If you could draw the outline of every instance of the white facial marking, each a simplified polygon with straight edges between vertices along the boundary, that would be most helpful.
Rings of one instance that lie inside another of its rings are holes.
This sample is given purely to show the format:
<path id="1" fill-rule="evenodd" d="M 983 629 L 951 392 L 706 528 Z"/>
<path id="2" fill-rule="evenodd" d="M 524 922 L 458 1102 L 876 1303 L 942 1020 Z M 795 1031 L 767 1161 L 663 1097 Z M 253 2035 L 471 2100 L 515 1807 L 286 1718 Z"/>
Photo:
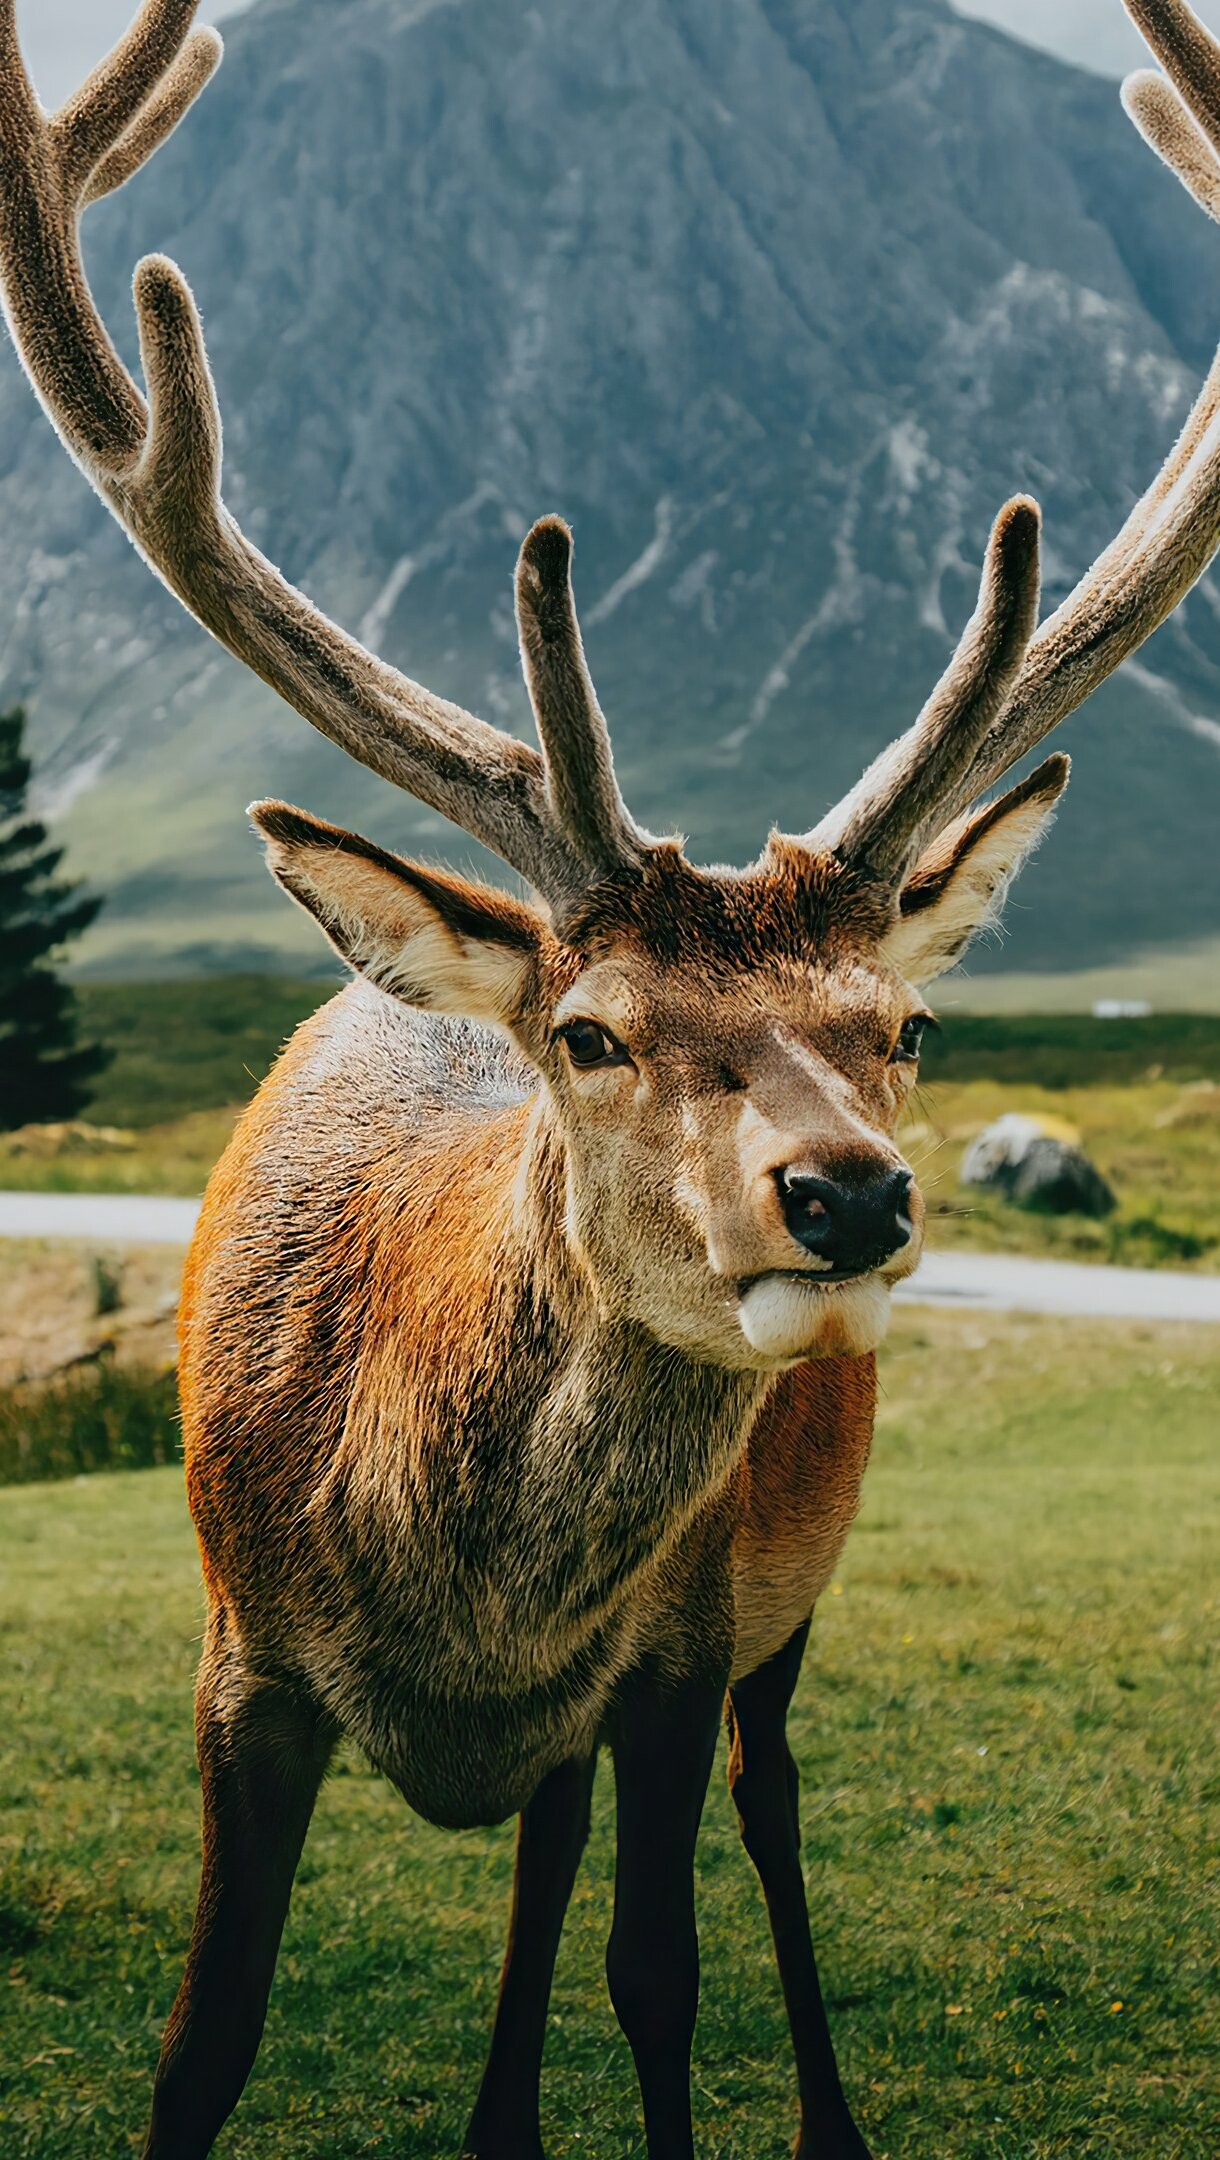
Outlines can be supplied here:
<path id="1" fill-rule="evenodd" d="M 831 1063 L 783 1029 L 776 1028 L 772 1030 L 773 1038 L 780 1049 L 814 1078 L 822 1089 L 833 1097 L 842 1116 L 858 1132 L 876 1146 L 878 1134 L 859 1114 L 855 1108 L 850 1083 Z"/>
<path id="2" fill-rule="evenodd" d="M 742 1097 L 738 1114 L 736 1138 L 739 1153 L 743 1153 L 750 1141 L 761 1130 L 767 1128 L 767 1123 L 747 1094 Z"/>
<path id="3" fill-rule="evenodd" d="M 701 1228 L 706 1206 L 705 1197 L 699 1185 L 687 1170 L 683 1169 L 675 1180 L 674 1197 L 677 1208 L 697 1225 Z"/>
<path id="4" fill-rule="evenodd" d="M 749 1345 L 761 1356 L 778 1365 L 798 1363 L 815 1357 L 864 1355 L 880 1346 L 888 1326 L 890 1306 L 886 1284 L 876 1275 L 829 1288 L 778 1273 L 763 1277 L 745 1292 L 738 1307 L 739 1324 Z"/>

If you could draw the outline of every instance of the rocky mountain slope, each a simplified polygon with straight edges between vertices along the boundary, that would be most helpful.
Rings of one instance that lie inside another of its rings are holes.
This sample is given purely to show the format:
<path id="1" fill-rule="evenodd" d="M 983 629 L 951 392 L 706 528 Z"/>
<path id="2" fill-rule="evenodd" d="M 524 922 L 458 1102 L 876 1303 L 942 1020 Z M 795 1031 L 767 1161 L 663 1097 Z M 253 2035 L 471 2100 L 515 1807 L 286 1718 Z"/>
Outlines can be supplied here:
<path id="1" fill-rule="evenodd" d="M 913 713 L 970 608 L 988 521 L 1005 494 L 1029 487 L 1045 504 L 1051 601 L 1105 542 L 1166 451 L 1220 331 L 1220 239 L 1136 139 L 1109 84 L 1064 67 L 928 0 L 266 0 L 231 24 L 222 75 L 152 170 L 90 218 L 90 274 L 116 336 L 131 353 L 130 271 L 141 252 L 163 247 L 183 264 L 204 310 L 226 418 L 228 496 L 247 528 L 317 600 L 436 688 L 525 731 L 510 605 L 514 545 L 535 513 L 560 508 L 576 524 L 582 617 L 631 802 L 650 824 L 684 827 L 702 858 L 754 853 L 771 819 L 804 824 Z M 318 946 L 266 882 L 240 813 L 252 794 L 283 793 L 399 844 L 463 860 L 471 851 L 425 812 L 360 774 L 226 660 L 154 584 L 58 449 L 8 353 L 0 355 L 0 696 L 30 700 L 45 789 L 75 859 L 109 891 L 96 961 L 208 964 Z M 1008 958 L 1025 967 L 1094 963 L 1220 926 L 1214 835 L 1220 756 L 1220 612 L 1213 585 L 1064 733 L 1078 764 L 1069 804 L 1011 916 Z"/>

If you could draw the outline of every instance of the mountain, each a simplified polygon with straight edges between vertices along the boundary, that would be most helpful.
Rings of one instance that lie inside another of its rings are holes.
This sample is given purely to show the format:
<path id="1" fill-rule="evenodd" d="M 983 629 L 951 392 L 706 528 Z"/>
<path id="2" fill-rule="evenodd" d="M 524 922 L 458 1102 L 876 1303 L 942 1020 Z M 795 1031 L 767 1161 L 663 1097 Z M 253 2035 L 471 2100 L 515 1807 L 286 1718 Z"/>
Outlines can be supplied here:
<path id="1" fill-rule="evenodd" d="M 161 247 L 181 261 L 203 307 L 226 420 L 227 494 L 247 530 L 322 605 L 438 690 L 525 732 L 510 605 L 514 548 L 534 514 L 561 509 L 576 526 L 578 598 L 629 801 L 654 828 L 683 826 L 699 859 L 751 857 L 772 821 L 805 825 L 914 714 L 970 609 L 989 520 L 1007 493 L 1029 487 L 1046 509 L 1049 604 L 1107 541 L 1169 446 L 1220 331 L 1220 238 L 1133 134 L 1113 88 L 927 0 L 264 0 L 231 24 L 222 74 L 154 166 L 89 220 L 89 270 L 113 333 L 133 358 L 130 275 L 139 254 Z M 281 793 L 405 848 L 465 861 L 470 845 L 344 760 L 223 656 L 153 582 L 54 442 L 12 360 L 0 354 L 0 697 L 31 704 L 44 793 L 73 857 L 108 893 L 94 964 L 247 964 L 276 948 L 316 957 L 316 938 L 268 885 L 241 812 L 252 795 Z M 1220 589 L 1208 582 L 1146 653 L 1062 732 L 1078 763 L 1067 806 L 1011 914 L 1005 962 L 1031 969 L 1094 965 L 1220 929 L 1214 834 L 1220 759 Z"/>

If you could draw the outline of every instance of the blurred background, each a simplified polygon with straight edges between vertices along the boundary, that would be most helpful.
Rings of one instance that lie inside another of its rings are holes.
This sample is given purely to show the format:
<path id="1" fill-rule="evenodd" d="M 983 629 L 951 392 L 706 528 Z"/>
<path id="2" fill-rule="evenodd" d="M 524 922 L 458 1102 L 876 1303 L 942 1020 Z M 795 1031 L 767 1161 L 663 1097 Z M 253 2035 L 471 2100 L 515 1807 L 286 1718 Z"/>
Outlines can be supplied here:
<path id="1" fill-rule="evenodd" d="M 805 828 L 919 708 L 972 608 L 990 520 L 1017 489 L 1042 500 L 1049 607 L 1114 534 L 1173 442 L 1220 337 L 1220 236 L 1134 135 L 1116 81 L 1144 52 L 1117 0 L 261 0 L 224 8 L 227 62 L 179 137 L 86 227 L 89 270 L 114 336 L 134 363 L 131 270 L 153 248 L 178 258 L 201 301 L 226 422 L 226 494 L 247 532 L 330 613 L 429 686 L 526 735 L 510 590 L 517 543 L 543 510 L 573 520 L 581 618 L 631 807 L 655 830 L 685 829 L 696 860 L 751 860 L 772 823 Z M 863 1515 L 822 1609 L 793 1719 L 822 1966 L 846 2077 L 880 2160 L 1203 2160 L 1219 2151 L 1214 1917 L 1205 1890 L 1215 1802 L 1216 1402 L 1220 1376 L 1220 577 L 1211 573 L 1161 634 L 1061 731 L 1076 765 L 1065 808 L 991 938 L 934 995 L 941 1015 L 901 1138 L 929 1199 L 933 1261 L 894 1317 Z M 131 2152 L 188 1925 L 198 1841 L 188 1704 L 202 1608 L 176 1419 L 175 1323 L 184 1245 L 209 1171 L 284 1038 L 335 986 L 321 936 L 271 885 L 242 812 L 251 797 L 280 794 L 410 852 L 504 875 L 436 817 L 348 763 L 217 650 L 151 578 L 57 444 L 6 345 L 0 351 L 0 1724 L 0 2151 L 27 2160 Z M 492 2012 L 511 1864 L 511 1831 L 455 1841 L 419 1824 L 353 1754 L 325 1791 L 298 1886 L 258 2076 L 224 2147 L 238 2160 L 456 2151 Z M 711 1799 L 700 1851 L 699 2149 L 722 2160 L 778 2160 L 790 2147 L 789 2057 L 762 1914 L 721 1798 Z M 550 2153 L 638 2153 L 631 2068 L 609 2019 L 601 1965 L 613 1866 L 605 1792 L 561 1956 L 544 2085 Z M 45 103 L 64 98 L 134 12 L 135 0 L 18 0 L 22 34 Z"/>

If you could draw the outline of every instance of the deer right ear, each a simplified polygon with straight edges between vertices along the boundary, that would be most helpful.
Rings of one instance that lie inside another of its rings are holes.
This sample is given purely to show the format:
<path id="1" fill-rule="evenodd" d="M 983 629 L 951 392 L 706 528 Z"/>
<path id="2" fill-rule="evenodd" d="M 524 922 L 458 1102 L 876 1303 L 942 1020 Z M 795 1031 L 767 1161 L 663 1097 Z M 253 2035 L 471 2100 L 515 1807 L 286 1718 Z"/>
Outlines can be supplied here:
<path id="1" fill-rule="evenodd" d="M 275 801 L 252 805 L 249 813 L 266 846 L 268 866 L 280 886 L 317 921 L 341 958 L 354 970 L 400 1001 L 423 1009 L 510 1026 L 521 1017 L 546 929 L 541 916 L 528 905 L 496 890 L 415 865 L 354 834 Z"/>
<path id="2" fill-rule="evenodd" d="M 950 826 L 921 856 L 902 891 L 898 919 L 883 942 L 882 955 L 909 983 L 923 988 L 956 965 L 979 930 L 997 923 L 1008 886 L 1046 831 L 1070 775 L 1070 760 L 1057 753 L 1008 793 Z"/>

